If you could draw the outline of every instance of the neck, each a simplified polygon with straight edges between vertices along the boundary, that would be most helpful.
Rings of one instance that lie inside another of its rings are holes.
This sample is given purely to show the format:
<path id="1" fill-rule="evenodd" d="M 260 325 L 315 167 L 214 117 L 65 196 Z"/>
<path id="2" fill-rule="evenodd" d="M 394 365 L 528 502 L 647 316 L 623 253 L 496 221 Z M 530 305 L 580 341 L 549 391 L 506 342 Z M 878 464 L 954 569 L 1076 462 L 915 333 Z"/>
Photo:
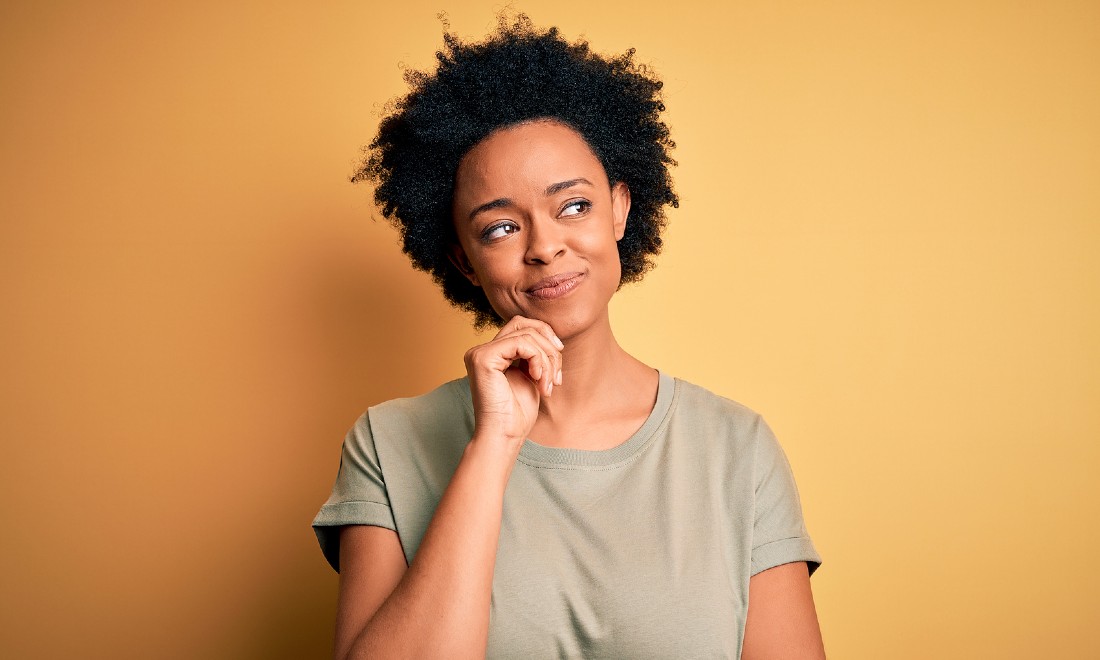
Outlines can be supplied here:
<path id="1" fill-rule="evenodd" d="M 554 388 L 552 396 L 541 400 L 539 417 L 553 424 L 566 420 L 577 422 L 599 413 L 617 400 L 637 396 L 640 384 L 655 379 L 655 371 L 628 353 L 617 343 L 606 316 L 603 323 L 595 324 L 585 332 L 564 340 L 565 347 L 562 353 L 562 385 Z"/>

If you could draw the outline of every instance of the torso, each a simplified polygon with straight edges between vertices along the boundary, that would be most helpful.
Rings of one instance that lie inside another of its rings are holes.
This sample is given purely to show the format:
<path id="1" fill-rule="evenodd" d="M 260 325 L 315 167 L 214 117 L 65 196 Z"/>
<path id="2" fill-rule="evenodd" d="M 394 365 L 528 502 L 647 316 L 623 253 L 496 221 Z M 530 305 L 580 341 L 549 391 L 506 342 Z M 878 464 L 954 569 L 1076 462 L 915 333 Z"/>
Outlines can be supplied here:
<path id="1" fill-rule="evenodd" d="M 587 451 L 525 442 L 508 484 L 494 574 L 488 658 L 594 658 L 738 657 L 743 637 L 750 575 L 777 564 L 817 558 L 804 529 L 790 470 L 769 430 L 752 410 L 662 374 L 656 403 L 634 434 L 605 450 Z M 370 410 L 368 438 L 373 436 L 386 493 L 373 493 L 370 482 L 347 492 L 353 512 L 363 500 L 388 501 L 406 558 L 412 559 L 473 429 L 473 412 L 468 383 L 460 379 L 419 398 L 387 402 Z M 354 453 L 368 459 L 370 450 Z"/>

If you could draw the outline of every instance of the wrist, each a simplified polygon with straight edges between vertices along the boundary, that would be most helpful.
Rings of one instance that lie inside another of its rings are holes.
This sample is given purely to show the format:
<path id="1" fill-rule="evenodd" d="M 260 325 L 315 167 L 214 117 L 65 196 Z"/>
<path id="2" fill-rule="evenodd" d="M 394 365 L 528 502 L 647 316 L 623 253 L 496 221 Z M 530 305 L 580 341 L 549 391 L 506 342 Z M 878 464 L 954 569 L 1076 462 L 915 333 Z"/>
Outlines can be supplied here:
<path id="1" fill-rule="evenodd" d="M 513 461 L 517 457 L 525 441 L 526 434 L 521 436 L 513 433 L 492 423 L 484 423 L 480 420 L 474 424 L 474 431 L 470 441 L 471 445 L 485 449 L 487 453 L 500 453 Z"/>
<path id="2" fill-rule="evenodd" d="M 480 466 L 490 474 L 498 474 L 503 476 L 502 483 L 506 483 L 518 457 L 522 442 L 494 434 L 482 433 L 475 433 L 465 448 L 463 460 Z"/>

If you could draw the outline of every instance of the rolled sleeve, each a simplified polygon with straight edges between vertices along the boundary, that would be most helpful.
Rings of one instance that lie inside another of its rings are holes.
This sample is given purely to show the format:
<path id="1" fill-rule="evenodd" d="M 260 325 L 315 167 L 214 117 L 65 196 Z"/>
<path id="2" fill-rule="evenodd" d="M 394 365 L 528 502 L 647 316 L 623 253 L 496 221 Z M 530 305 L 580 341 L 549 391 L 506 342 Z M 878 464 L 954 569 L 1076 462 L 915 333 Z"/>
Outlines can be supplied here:
<path id="1" fill-rule="evenodd" d="M 331 494 L 314 519 L 312 525 L 323 554 L 335 570 L 339 571 L 339 529 L 346 525 L 369 525 L 382 527 L 396 531 L 396 526 L 371 431 L 368 417 L 365 413 L 356 422 L 346 436 L 343 445 L 339 471 Z"/>
<path id="2" fill-rule="evenodd" d="M 763 420 L 759 418 L 756 437 L 755 476 L 755 502 L 751 567 L 752 575 L 779 565 L 805 560 L 811 574 L 819 567 L 821 558 L 806 530 L 798 492 L 789 462 L 771 430 Z"/>

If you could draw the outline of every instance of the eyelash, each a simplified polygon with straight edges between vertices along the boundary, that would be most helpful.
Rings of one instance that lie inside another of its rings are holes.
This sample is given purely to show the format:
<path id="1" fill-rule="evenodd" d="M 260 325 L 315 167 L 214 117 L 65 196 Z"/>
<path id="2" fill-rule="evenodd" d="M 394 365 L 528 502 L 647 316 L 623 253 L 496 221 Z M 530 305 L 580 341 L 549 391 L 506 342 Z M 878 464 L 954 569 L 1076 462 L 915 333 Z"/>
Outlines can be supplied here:
<path id="1" fill-rule="evenodd" d="M 507 222 L 497 223 L 486 228 L 482 233 L 481 237 L 484 242 L 491 242 L 496 239 L 491 235 L 496 231 L 505 228 L 509 228 L 513 231 L 508 232 L 504 235 L 508 235 L 518 230 L 518 226 L 514 223 L 509 221 Z"/>
<path id="2" fill-rule="evenodd" d="M 562 209 L 563 210 L 576 206 L 581 206 L 577 213 L 573 214 L 569 217 L 584 215 L 591 208 L 592 204 L 590 201 L 583 199 L 579 199 L 568 202 Z"/>
<path id="3" fill-rule="evenodd" d="M 491 225 L 484 230 L 481 235 L 482 242 L 490 243 L 498 238 L 491 235 L 498 230 L 508 228 L 512 229 L 504 235 L 509 235 L 518 231 L 519 227 L 514 222 L 508 221 L 503 222 Z M 590 209 L 592 205 L 590 201 L 583 199 L 578 199 L 569 202 L 562 207 L 562 212 L 572 207 L 579 207 L 576 213 L 566 215 L 563 217 L 573 218 L 585 215 Z"/>

